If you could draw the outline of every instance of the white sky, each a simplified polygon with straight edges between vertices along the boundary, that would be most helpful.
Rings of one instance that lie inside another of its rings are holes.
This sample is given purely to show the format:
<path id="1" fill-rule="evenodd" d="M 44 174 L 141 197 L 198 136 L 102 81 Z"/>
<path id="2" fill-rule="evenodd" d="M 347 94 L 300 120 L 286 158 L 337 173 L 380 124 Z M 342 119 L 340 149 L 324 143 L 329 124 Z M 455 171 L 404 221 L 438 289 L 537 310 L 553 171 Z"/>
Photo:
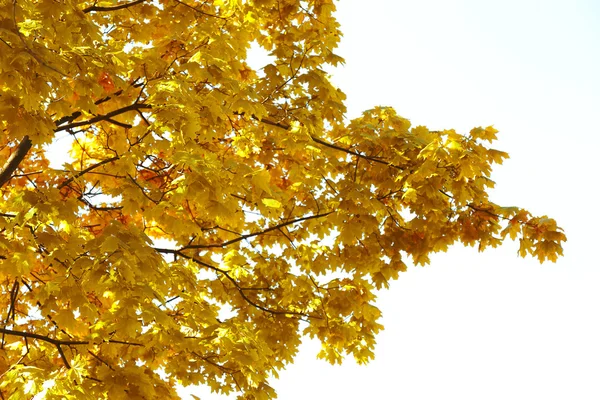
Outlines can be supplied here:
<path id="1" fill-rule="evenodd" d="M 600 146 L 600 1 L 461 0 L 346 0 L 338 4 L 344 39 L 339 52 L 348 63 L 336 72 L 333 81 L 347 93 L 350 118 L 375 105 L 390 105 L 416 125 L 427 125 L 430 129 L 454 128 L 464 133 L 476 126 L 493 124 L 500 132 L 496 148 L 509 152 L 512 158 L 496 169 L 493 200 L 501 204 L 522 206 L 539 215 L 549 214 L 565 228 L 569 241 L 559 262 L 540 266 L 535 260 L 516 258 L 517 244 L 508 242 L 499 249 L 485 253 L 459 248 L 433 258 L 430 267 L 410 269 L 378 299 L 386 329 L 379 337 L 375 360 L 366 367 L 356 366 L 351 358 L 340 368 L 315 359 L 319 344 L 307 342 L 297 360 L 273 383 L 281 399 L 474 399 L 600 399 L 600 263 L 595 252 L 598 240 L 594 228 L 600 225 L 597 191 L 600 160 L 595 156 Z M 201 389 L 193 390 L 202 400 L 224 399 Z"/>

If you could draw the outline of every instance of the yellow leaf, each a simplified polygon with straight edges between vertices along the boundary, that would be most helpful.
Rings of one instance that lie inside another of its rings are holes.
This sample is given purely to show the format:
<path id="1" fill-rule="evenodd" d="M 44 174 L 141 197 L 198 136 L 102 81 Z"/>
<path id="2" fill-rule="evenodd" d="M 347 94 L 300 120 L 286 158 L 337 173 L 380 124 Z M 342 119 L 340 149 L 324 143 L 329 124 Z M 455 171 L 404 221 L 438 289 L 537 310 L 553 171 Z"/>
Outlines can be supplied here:
<path id="1" fill-rule="evenodd" d="M 417 191 L 413 188 L 408 188 L 404 193 L 402 197 L 403 199 L 404 200 L 408 202 L 413 202 L 417 200 Z"/>
<path id="2" fill-rule="evenodd" d="M 282 205 L 279 201 L 274 199 L 269 198 L 265 198 L 263 200 L 262 198 L 263 205 L 264 203 L 267 207 L 276 208 L 280 208 Z"/>
<path id="3" fill-rule="evenodd" d="M 253 174 L 252 179 L 253 184 L 259 189 L 266 193 L 271 194 L 271 188 L 270 181 L 271 177 L 269 172 L 266 170 L 261 170 Z"/>

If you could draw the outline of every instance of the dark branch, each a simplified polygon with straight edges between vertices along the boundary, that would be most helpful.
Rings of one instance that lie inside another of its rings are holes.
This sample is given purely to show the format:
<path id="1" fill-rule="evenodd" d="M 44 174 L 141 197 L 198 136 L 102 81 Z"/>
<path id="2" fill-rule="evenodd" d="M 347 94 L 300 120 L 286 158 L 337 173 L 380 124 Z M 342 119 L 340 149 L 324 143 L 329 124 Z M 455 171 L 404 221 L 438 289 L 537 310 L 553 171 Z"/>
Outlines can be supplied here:
<path id="1" fill-rule="evenodd" d="M 255 302 L 249 298 L 245 293 L 246 290 L 258 290 L 255 288 L 245 288 L 239 285 L 239 284 L 228 272 L 221 269 L 196 258 L 188 255 L 179 250 L 174 249 L 154 248 L 157 252 L 165 254 L 172 254 L 175 256 L 183 258 L 194 262 L 200 265 L 220 273 L 228 279 L 233 284 L 240 295 L 247 303 L 258 309 L 273 315 L 283 315 L 305 317 L 321 319 L 321 317 L 300 312 L 285 310 L 274 310 Z"/>
<path id="2" fill-rule="evenodd" d="M 159 200 L 155 200 L 147 194 L 145 189 L 129 174 L 128 175 L 128 176 L 134 185 L 138 187 L 141 191 L 144 196 L 149 200 L 155 204 L 161 203 L 160 202 L 160 198 Z M 162 195 L 161 198 L 162 200 Z"/>
<path id="3" fill-rule="evenodd" d="M 67 369 L 69 369 L 71 368 L 69 363 L 68 362 L 64 353 L 61 346 L 60 345 L 56 345 L 58 351 Z"/>
<path id="4" fill-rule="evenodd" d="M 178 0 L 173 0 L 177 3 L 183 6 L 193 10 L 200 14 L 210 17 L 226 20 L 228 18 L 223 17 L 213 14 L 205 12 L 195 7 L 185 3 L 185 2 Z"/>
<path id="5" fill-rule="evenodd" d="M 70 184 L 73 180 L 78 178 L 87 173 L 105 164 L 115 161 L 119 159 L 119 157 L 115 156 L 116 157 L 109 158 L 90 166 L 87 168 L 79 172 L 74 176 L 68 179 L 62 183 L 58 186 L 58 190 Z"/>
<path id="6" fill-rule="evenodd" d="M 383 160 L 382 159 L 366 155 L 334 144 L 326 141 L 325 140 L 315 136 L 311 136 L 312 140 L 317 143 L 326 147 L 347 153 L 366 160 L 377 163 L 389 166 L 396 169 L 400 170 L 404 170 L 405 168 Z M 292 127 L 288 123 L 271 121 L 271 120 L 263 118 L 259 119 L 257 116 L 252 116 L 252 118 L 268 125 L 278 127 L 282 129 L 288 130 Z M 244 115 L 241 112 L 240 115 Z"/>
<path id="7" fill-rule="evenodd" d="M 28 152 L 32 146 L 32 142 L 26 134 L 23 138 L 17 147 L 16 151 L 11 155 L 3 167 L 0 171 L 0 187 L 7 183 L 12 177 L 12 175 L 26 156 Z"/>
<path id="8" fill-rule="evenodd" d="M 495 213 L 487 209 L 481 207 L 478 207 L 470 203 L 465 206 L 477 212 L 479 212 L 487 214 L 495 218 L 505 220 L 509 220 L 512 219 Z M 440 189 L 438 191 L 444 195 L 451 199 L 454 199 L 454 196 Z M 525 221 L 525 225 L 529 225 L 529 223 Z"/>
<path id="9" fill-rule="evenodd" d="M 131 129 L 133 126 L 130 124 L 120 122 L 110 118 L 107 118 L 106 121 L 118 126 L 122 127 L 126 129 Z"/>
<path id="10" fill-rule="evenodd" d="M 128 8 L 144 2 L 147 0 L 136 0 L 129 3 L 125 3 L 120 5 L 107 7 L 97 6 L 96 5 L 88 7 L 82 10 L 84 13 L 88 13 L 96 11 L 97 12 L 105 12 L 116 11 L 122 9 Z"/>
<path id="11" fill-rule="evenodd" d="M 152 108 L 151 105 L 140 103 L 135 103 L 128 106 L 115 110 L 104 115 L 99 115 L 95 117 L 85 121 L 76 122 L 56 128 L 55 132 L 72 129 L 81 126 L 90 125 L 102 121 L 109 121 L 113 117 L 127 112 L 132 111 L 143 109 L 148 109 Z"/>
<path id="12" fill-rule="evenodd" d="M 381 164 L 386 165 L 399 170 L 404 170 L 404 168 L 378 158 L 373 157 L 348 149 L 341 147 L 329 142 L 315 136 L 311 136 L 314 142 L 333 149 L 340 151 L 342 151 L 360 158 Z"/>
<path id="13" fill-rule="evenodd" d="M 67 122 L 71 122 L 73 121 L 82 115 L 82 111 L 76 111 L 70 115 L 64 116 L 54 122 L 57 127 Z M 123 94 L 123 90 L 118 90 L 109 96 L 99 99 L 94 102 L 95 105 L 99 105 L 108 101 L 114 98 Z M 136 88 L 143 84 L 138 81 L 142 78 L 136 78 L 129 86 Z"/>
<path id="14" fill-rule="evenodd" d="M 219 244 L 199 245 L 187 245 L 179 250 L 191 249 L 212 248 L 218 248 L 225 247 L 232 244 L 249 238 L 267 233 L 295 223 L 317 218 L 324 217 L 334 212 L 330 210 L 330 212 L 308 216 L 284 222 L 274 226 L 268 228 L 262 231 L 243 235 L 239 237 Z"/>
<path id="15" fill-rule="evenodd" d="M 60 346 L 63 345 L 67 346 L 78 345 L 86 345 L 92 342 L 89 341 L 77 340 L 63 340 L 50 338 L 50 337 L 34 333 L 19 331 L 12 330 L 3 328 L 0 328 L 0 333 L 15 336 L 40 340 L 50 343 L 56 346 Z M 104 343 L 112 343 L 128 345 L 137 346 L 143 346 L 142 344 L 133 342 L 128 342 L 115 340 L 109 339 L 111 340 L 104 340 Z"/>
<path id="16" fill-rule="evenodd" d="M 34 333 L 19 331 L 9 330 L 11 329 L 0 328 L 0 332 L 4 334 L 21 337 L 35 339 L 45 341 L 52 344 L 56 346 L 65 345 L 86 345 L 90 342 L 86 341 L 80 341 L 62 340 L 50 338 L 50 337 Z"/>

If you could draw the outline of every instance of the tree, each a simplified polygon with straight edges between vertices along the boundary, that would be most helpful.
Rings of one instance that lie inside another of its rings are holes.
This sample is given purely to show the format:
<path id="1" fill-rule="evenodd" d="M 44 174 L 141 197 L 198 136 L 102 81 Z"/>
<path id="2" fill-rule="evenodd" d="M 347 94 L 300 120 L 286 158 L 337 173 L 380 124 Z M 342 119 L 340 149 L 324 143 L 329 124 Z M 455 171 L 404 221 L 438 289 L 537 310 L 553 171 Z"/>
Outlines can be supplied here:
<path id="1" fill-rule="evenodd" d="M 335 364 L 350 354 L 361 364 L 372 358 L 380 311 L 373 305 L 376 293 L 407 268 L 406 263 L 427 264 L 430 256 L 458 242 L 483 249 L 499 245 L 505 237 L 520 240 L 519 254 L 555 261 L 565 236 L 552 218 L 534 217 L 521 208 L 499 206 L 488 199 L 491 169 L 508 155 L 488 147 L 498 133 L 493 127 L 472 129 L 467 135 L 412 126 L 389 108 L 377 107 L 348 123 L 344 119 L 344 94 L 330 83 L 324 68 L 344 61 L 334 51 L 341 35 L 331 0 L 150 0 L 112 1 L 0 0 L 0 160 L 6 160 L 0 172 L 0 305 L 3 312 L 0 328 L 1 398 L 30 398 L 37 394 L 48 398 L 133 399 L 177 398 L 174 385 L 205 384 L 222 393 L 239 391 L 248 398 L 267 399 L 276 396 L 267 381 L 294 358 L 303 335 L 319 338 L 323 345 L 319 356 Z M 59 170 L 48 167 L 47 145 L 66 132 L 73 140 L 69 161 Z M 245 62 L 252 45 L 268 51 L 273 61 L 258 71 Z"/>

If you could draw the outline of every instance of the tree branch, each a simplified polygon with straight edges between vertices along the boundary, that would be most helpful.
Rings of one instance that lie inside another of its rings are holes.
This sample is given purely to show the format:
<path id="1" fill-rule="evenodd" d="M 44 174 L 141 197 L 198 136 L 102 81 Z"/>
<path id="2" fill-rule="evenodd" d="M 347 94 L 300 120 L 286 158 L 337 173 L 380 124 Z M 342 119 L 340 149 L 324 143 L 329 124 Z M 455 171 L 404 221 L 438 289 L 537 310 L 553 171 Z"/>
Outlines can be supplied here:
<path id="1" fill-rule="evenodd" d="M 274 226 L 268 228 L 262 231 L 252 233 L 240 236 L 240 237 L 218 244 L 200 245 L 186 245 L 179 250 L 191 249 L 218 248 L 225 247 L 232 244 L 249 238 L 267 233 L 281 228 L 296 223 L 312 219 L 323 217 L 329 215 L 333 213 L 331 210 L 330 212 L 319 214 L 298 218 L 294 220 L 287 221 Z"/>
<path id="2" fill-rule="evenodd" d="M 314 142 L 333 149 L 340 151 L 342 151 L 360 158 L 388 166 L 400 170 L 404 170 L 404 168 L 399 166 L 392 163 L 387 162 L 381 159 L 373 157 L 363 154 L 356 152 L 352 150 L 341 147 L 329 142 L 315 136 L 311 136 Z"/>
<path id="3" fill-rule="evenodd" d="M 67 369 L 70 369 L 71 367 L 60 345 L 56 345 L 56 347 Z"/>
<path id="4" fill-rule="evenodd" d="M 177 3 L 181 5 L 191 9 L 199 13 L 200 14 L 210 17 L 226 20 L 227 18 L 209 13 L 205 12 L 201 10 L 182 1 L 178 0 L 173 0 Z"/>
<path id="5" fill-rule="evenodd" d="M 91 341 L 77 340 L 63 340 L 50 338 L 50 337 L 34 333 L 13 330 L 4 328 L 0 328 L 0 333 L 4 334 L 9 335 L 40 340 L 50 343 L 56 346 L 60 346 L 65 345 L 65 346 L 78 345 L 86 345 L 91 343 Z M 133 342 L 128 342 L 110 339 L 102 341 L 105 343 L 111 343 L 128 345 L 137 346 L 143 346 L 142 344 Z"/>
<path id="6" fill-rule="evenodd" d="M 113 117 L 125 113 L 129 111 L 133 111 L 143 109 L 149 109 L 153 107 L 148 104 L 139 103 L 135 103 L 128 106 L 117 109 L 108 113 L 104 115 L 99 115 L 95 117 L 85 121 L 76 122 L 56 128 L 55 132 L 66 130 L 81 126 L 90 125 L 102 121 L 109 121 Z"/>
<path id="7" fill-rule="evenodd" d="M 340 151 L 347 153 L 366 160 L 385 165 L 400 170 L 404 170 L 405 168 L 383 160 L 382 159 L 366 155 L 334 144 L 326 141 L 316 136 L 311 135 L 311 139 L 315 142 L 321 145 Z M 286 130 L 290 130 L 291 126 L 287 123 L 283 122 L 277 122 L 264 118 L 259 118 L 253 115 L 252 118 L 260 122 Z M 244 113 L 240 113 L 241 116 Z"/>
<path id="8" fill-rule="evenodd" d="M 67 122 L 71 122 L 76 119 L 82 115 L 82 111 L 76 111 L 71 114 L 72 115 L 64 116 L 54 122 L 57 127 Z M 95 101 L 94 104 L 99 105 L 108 101 L 124 93 L 122 89 L 115 92 L 110 95 Z M 143 85 L 138 81 L 142 78 L 137 78 L 132 82 L 131 81 L 130 86 L 136 88 Z"/>
<path id="9" fill-rule="evenodd" d="M 72 177 L 68 179 L 61 183 L 58 187 L 58 189 L 60 189 L 70 184 L 73 180 L 78 178 L 87 173 L 105 164 L 118 160 L 120 158 L 117 156 L 110 158 L 99 162 L 84 169 L 76 174 Z"/>
<path id="10" fill-rule="evenodd" d="M 3 167 L 0 171 L 0 187 L 7 183 L 12 177 L 12 175 L 19 165 L 23 160 L 32 146 L 32 142 L 26 134 L 23 138 L 17 147 L 16 151 L 11 155 Z"/>
<path id="11" fill-rule="evenodd" d="M 245 294 L 244 290 L 252 290 L 257 288 L 245 288 L 239 285 L 239 283 L 226 271 L 207 263 L 192 256 L 187 255 L 180 250 L 160 248 L 154 248 L 155 251 L 165 254 L 171 254 L 194 262 L 200 265 L 220 273 L 228 279 L 233 284 L 240 295 L 247 303 L 262 311 L 275 315 L 285 315 L 320 319 L 321 317 L 300 312 L 285 310 L 274 310 L 253 301 Z"/>
<path id="12" fill-rule="evenodd" d="M 82 10 L 84 13 L 88 13 L 96 11 L 103 12 L 117 11 L 118 10 L 128 8 L 144 2 L 147 0 L 136 0 L 129 3 L 125 3 L 120 5 L 114 6 L 105 7 L 93 5 Z"/>

